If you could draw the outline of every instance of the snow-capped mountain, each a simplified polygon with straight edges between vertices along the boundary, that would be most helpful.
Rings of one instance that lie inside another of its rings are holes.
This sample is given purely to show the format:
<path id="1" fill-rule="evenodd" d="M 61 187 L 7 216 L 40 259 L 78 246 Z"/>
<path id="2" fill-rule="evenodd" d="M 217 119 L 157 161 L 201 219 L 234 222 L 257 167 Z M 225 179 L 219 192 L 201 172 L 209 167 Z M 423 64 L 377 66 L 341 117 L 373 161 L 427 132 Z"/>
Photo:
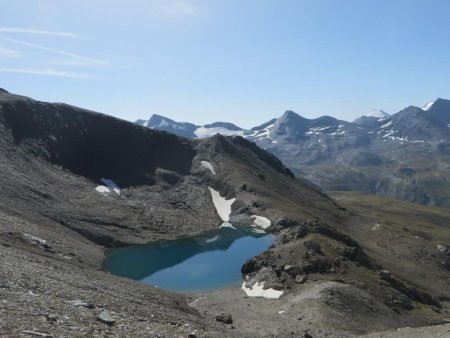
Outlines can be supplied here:
<path id="1" fill-rule="evenodd" d="M 217 122 L 201 126 L 186 122 L 178 122 L 160 115 L 153 114 L 149 120 L 138 119 L 135 123 L 153 129 L 167 131 L 184 137 L 193 138 L 205 138 L 210 137 L 216 134 L 220 134 L 229 136 L 232 135 L 243 135 L 244 130 L 237 126 L 231 123 L 221 122 Z"/>
<path id="2" fill-rule="evenodd" d="M 166 131 L 182 136 L 190 138 L 195 138 L 194 132 L 197 128 L 197 126 L 191 123 L 183 122 L 177 122 L 173 120 L 157 114 L 153 114 L 149 120 L 143 120 L 141 119 L 136 121 L 136 123 L 149 128 L 158 130 L 162 130 Z"/>
<path id="3" fill-rule="evenodd" d="M 365 115 L 367 117 L 373 117 L 379 119 L 386 118 L 390 116 L 391 115 L 382 110 L 378 109 L 375 109 Z"/>
<path id="4" fill-rule="evenodd" d="M 202 126 L 198 126 L 188 123 L 180 123 L 157 115 L 146 121 L 136 122 L 149 127 L 167 131 L 190 138 L 202 138 L 211 136 L 217 133 L 244 137 L 276 155 L 295 172 L 325 190 L 359 190 L 423 203 L 450 207 L 450 179 L 450 100 L 437 99 L 421 108 L 410 106 L 391 116 L 382 110 L 374 110 L 350 123 L 330 116 L 324 116 L 314 119 L 308 119 L 288 110 L 282 115 L 250 129 L 243 129 L 233 124 L 220 122 Z"/>
<path id="5" fill-rule="evenodd" d="M 390 117 L 390 114 L 389 114 L 382 110 L 378 109 L 375 109 L 366 114 L 361 116 L 354 120 L 354 123 L 359 125 L 366 126 L 371 126 L 375 125 L 378 121 L 386 119 Z"/>
<path id="6" fill-rule="evenodd" d="M 353 122 L 348 122 L 329 116 L 324 116 L 314 119 L 308 119 L 301 116 L 292 111 L 286 111 L 280 118 L 275 118 L 260 125 L 247 130 L 239 127 L 234 124 L 225 122 L 217 122 L 200 126 L 185 122 L 177 122 L 168 118 L 155 114 L 148 120 L 139 120 L 135 123 L 154 129 L 163 130 L 187 137 L 194 138 L 204 138 L 212 136 L 218 133 L 225 135 L 238 135 L 259 143 L 266 148 L 275 145 L 289 146 L 293 145 L 298 146 L 304 143 L 322 143 L 337 142 L 344 146 L 349 145 L 353 146 L 378 141 L 394 141 L 402 143 L 410 142 L 414 143 L 421 142 L 439 142 L 450 141 L 448 124 L 450 124 L 450 100 L 438 99 L 428 103 L 422 108 L 410 106 L 395 114 L 391 115 L 382 110 L 376 109 L 358 118 Z M 355 143 L 355 139 L 360 141 Z"/>

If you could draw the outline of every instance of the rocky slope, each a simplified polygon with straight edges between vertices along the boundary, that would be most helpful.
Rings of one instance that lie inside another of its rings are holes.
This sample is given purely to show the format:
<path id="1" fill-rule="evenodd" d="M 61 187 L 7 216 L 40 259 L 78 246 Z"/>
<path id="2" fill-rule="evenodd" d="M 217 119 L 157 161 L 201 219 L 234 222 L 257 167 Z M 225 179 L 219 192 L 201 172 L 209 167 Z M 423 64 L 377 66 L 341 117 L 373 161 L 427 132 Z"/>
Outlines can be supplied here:
<path id="1" fill-rule="evenodd" d="M 406 273 L 397 276 L 397 263 L 390 265 L 391 274 L 379 274 L 384 268 L 377 255 L 389 262 L 389 257 L 372 248 L 369 240 L 358 242 L 346 235 L 367 221 L 337 204 L 331 198 L 298 180 L 277 158 L 242 137 L 216 137 L 196 140 L 183 138 L 161 131 L 156 131 L 100 114 L 67 105 L 45 103 L 0 91 L 0 253 L 2 261 L 0 272 L 0 331 L 3 336 L 45 336 L 49 337 L 108 336 L 120 337 L 177 336 L 205 337 L 294 335 L 343 336 L 392 328 L 440 323 L 447 317 L 447 308 L 440 292 L 433 285 L 426 287 L 425 279 L 415 286 Z M 196 234 L 220 225 L 222 220 L 214 206 L 209 187 L 228 199 L 234 197 L 230 221 L 235 224 L 252 225 L 254 215 L 268 218 L 278 239 L 277 244 L 245 265 L 244 274 L 248 276 L 247 288 L 262 282 L 284 294 L 279 300 L 248 298 L 241 289 L 222 290 L 212 294 L 194 295 L 174 294 L 100 271 L 104 248 Z M 224 311 L 231 312 L 235 325 L 224 323 L 215 319 Z M 292 307 L 282 322 L 275 309 Z M 308 320 L 296 320 L 298 310 L 302 311 Z M 421 269 L 412 259 L 407 269 Z M 375 313 L 379 320 L 376 326 L 369 321 Z M 247 303 L 260 306 L 249 311 Z M 356 316 L 351 323 L 341 319 Z M 361 312 L 361 305 L 368 306 L 370 310 Z M 448 271 L 443 269 L 442 276 L 448 279 Z"/>
<path id="2" fill-rule="evenodd" d="M 429 205 L 450 207 L 448 192 L 450 188 L 449 174 L 450 166 L 450 100 L 438 99 L 421 108 L 409 107 L 391 116 L 383 111 L 374 111 L 357 119 L 352 123 L 325 116 L 315 119 L 306 119 L 291 111 L 287 111 L 284 115 L 249 130 L 243 130 L 238 127 L 218 130 L 192 125 L 192 133 L 184 136 L 197 138 L 203 136 L 195 130 L 208 130 L 207 136 L 216 133 L 241 135 L 274 154 L 298 175 L 324 190 L 345 190 L 362 191 Z M 149 128 L 166 130 L 176 133 L 179 123 L 162 117 L 157 118 L 165 123 L 146 123 Z"/>

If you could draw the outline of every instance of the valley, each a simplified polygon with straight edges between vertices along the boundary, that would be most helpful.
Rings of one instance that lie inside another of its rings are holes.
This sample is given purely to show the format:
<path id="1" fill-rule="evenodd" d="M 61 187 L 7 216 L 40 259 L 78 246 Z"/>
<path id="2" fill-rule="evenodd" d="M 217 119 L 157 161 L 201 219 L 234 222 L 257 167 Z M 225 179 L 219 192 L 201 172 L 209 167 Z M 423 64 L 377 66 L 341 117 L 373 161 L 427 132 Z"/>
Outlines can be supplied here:
<path id="1" fill-rule="evenodd" d="M 0 328 L 3 336 L 78 337 L 270 337 L 274 336 L 325 337 L 349 337 L 407 327 L 435 326 L 442 332 L 448 332 L 450 260 L 448 230 L 449 210 L 388 201 L 378 196 L 335 193 L 326 194 L 297 178 L 277 157 L 243 137 L 218 135 L 202 139 L 188 139 L 69 105 L 42 102 L 1 91 L 0 101 L 0 254 L 2 265 L 0 272 Z M 276 242 L 245 262 L 241 268 L 242 284 L 208 292 L 198 291 L 186 293 L 173 292 L 105 272 L 102 268 L 107 251 L 131 245 L 205 235 L 207 231 L 217 231 L 221 227 L 229 234 L 236 226 L 271 234 Z"/>

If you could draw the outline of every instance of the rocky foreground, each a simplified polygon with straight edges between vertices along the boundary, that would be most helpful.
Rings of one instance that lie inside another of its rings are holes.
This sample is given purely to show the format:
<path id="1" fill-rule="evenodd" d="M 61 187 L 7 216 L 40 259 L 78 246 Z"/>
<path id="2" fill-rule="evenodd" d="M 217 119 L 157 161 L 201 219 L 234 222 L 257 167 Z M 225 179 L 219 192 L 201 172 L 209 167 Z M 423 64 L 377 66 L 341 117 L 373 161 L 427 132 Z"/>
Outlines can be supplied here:
<path id="1" fill-rule="evenodd" d="M 371 240 L 373 222 L 339 205 L 327 196 L 297 180 L 278 159 L 243 138 L 218 136 L 203 140 L 188 140 L 163 132 L 154 131 L 106 116 L 62 104 L 48 104 L 3 92 L 0 96 L 0 303 L 0 331 L 2 336 L 73 337 L 225 337 L 229 336 L 260 337 L 266 336 L 343 337 L 398 328 L 442 324 L 448 319 L 449 255 L 444 242 L 441 252 L 424 244 L 429 260 L 424 268 L 405 247 L 400 260 L 392 249 L 374 246 Z M 232 206 L 230 222 L 251 226 L 255 215 L 269 219 L 271 223 L 269 230 L 277 236 L 277 243 L 264 253 L 249 261 L 243 268 L 246 289 L 263 285 L 282 294 L 278 299 L 253 298 L 241 289 L 223 290 L 207 294 L 175 294 L 102 272 L 101 266 L 104 248 L 196 234 L 220 225 L 224 219 L 218 214 L 211 197 L 211 188 L 227 199 L 236 198 Z M 382 241 L 387 248 L 396 242 L 406 246 L 410 239 L 387 238 Z M 425 274 L 417 280 L 411 271 Z"/>

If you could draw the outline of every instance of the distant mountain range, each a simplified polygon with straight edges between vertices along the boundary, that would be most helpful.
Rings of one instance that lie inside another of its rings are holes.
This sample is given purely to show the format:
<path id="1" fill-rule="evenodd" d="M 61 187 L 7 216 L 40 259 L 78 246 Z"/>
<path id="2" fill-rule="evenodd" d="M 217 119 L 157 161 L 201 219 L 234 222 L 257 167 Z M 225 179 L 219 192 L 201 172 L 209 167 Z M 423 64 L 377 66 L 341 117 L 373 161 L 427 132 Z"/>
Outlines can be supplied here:
<path id="1" fill-rule="evenodd" d="M 159 115 L 154 115 L 148 120 L 139 120 L 135 123 L 154 129 L 166 131 L 190 138 L 204 138 L 217 134 L 242 136 L 276 155 L 298 175 L 311 182 L 324 190 L 354 190 L 368 192 L 430 205 L 450 207 L 450 100 L 438 99 L 425 104 L 422 108 L 411 106 L 391 115 L 381 110 L 374 110 L 350 123 L 330 116 L 324 116 L 314 119 L 307 119 L 291 111 L 286 111 L 281 117 L 275 118 L 251 129 L 243 129 L 231 123 L 218 122 L 201 126 L 186 122 L 180 123 Z"/>

